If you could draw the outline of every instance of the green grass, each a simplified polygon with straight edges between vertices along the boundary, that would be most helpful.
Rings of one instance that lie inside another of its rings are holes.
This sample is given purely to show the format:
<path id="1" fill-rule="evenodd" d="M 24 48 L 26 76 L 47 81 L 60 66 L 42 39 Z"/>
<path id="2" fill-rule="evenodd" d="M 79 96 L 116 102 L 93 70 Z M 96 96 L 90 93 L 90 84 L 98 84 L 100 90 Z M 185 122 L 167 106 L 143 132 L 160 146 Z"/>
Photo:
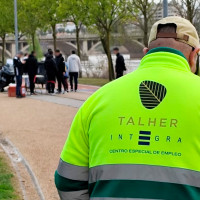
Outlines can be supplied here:
<path id="1" fill-rule="evenodd" d="M 102 86 L 108 83 L 110 81 L 108 79 L 94 78 L 80 78 L 79 81 L 80 84 L 92 85 L 97 86 Z"/>
<path id="2" fill-rule="evenodd" d="M 7 163 L 6 164 L 6 159 L 0 153 L 0 200 L 14 200 L 19 199 L 14 188 L 14 181 L 13 183 L 14 176 L 11 169 Z"/>

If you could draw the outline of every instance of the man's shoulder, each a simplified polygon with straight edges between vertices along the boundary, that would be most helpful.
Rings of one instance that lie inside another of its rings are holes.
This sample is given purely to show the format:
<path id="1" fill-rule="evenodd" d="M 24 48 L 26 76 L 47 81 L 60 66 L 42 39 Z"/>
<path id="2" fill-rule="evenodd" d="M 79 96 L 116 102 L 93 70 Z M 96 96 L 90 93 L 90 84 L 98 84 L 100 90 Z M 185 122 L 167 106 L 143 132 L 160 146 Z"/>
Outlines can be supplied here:
<path id="1" fill-rule="evenodd" d="M 76 60 L 81 59 L 76 55 L 75 54 L 70 56 L 69 55 L 68 60 Z"/>
<path id="2" fill-rule="evenodd" d="M 56 64 L 56 60 L 53 58 L 49 61 L 53 64 Z"/>
<path id="3" fill-rule="evenodd" d="M 26 61 L 31 62 L 35 60 L 35 58 L 33 57 L 29 57 L 29 59 L 28 57 Z"/>
<path id="4" fill-rule="evenodd" d="M 15 62 L 17 62 L 19 59 L 16 57 L 14 57 L 13 60 Z"/>
<path id="5" fill-rule="evenodd" d="M 120 95 L 124 90 L 125 85 L 129 86 L 129 83 L 134 82 L 133 75 L 134 77 L 135 71 L 124 76 L 109 83 L 108 83 L 102 87 L 97 90 L 86 102 L 91 103 L 100 102 L 102 99 L 102 102 L 110 101 L 110 99 L 114 99 L 116 97 L 120 98 L 119 97 Z"/>
<path id="6" fill-rule="evenodd" d="M 60 58 L 61 62 L 64 62 L 64 57 L 63 56 Z"/>
<path id="7" fill-rule="evenodd" d="M 68 60 L 72 58 L 72 56 L 71 54 L 68 58 Z"/>
<path id="8" fill-rule="evenodd" d="M 191 73 L 190 77 L 188 77 L 188 82 L 190 83 L 191 87 L 195 88 L 196 89 L 196 93 L 197 91 L 200 95 L 200 77 L 196 75 Z"/>
<path id="9" fill-rule="evenodd" d="M 78 55 L 75 54 L 71 57 L 77 58 L 75 59 L 80 59 Z"/>
<path id="10" fill-rule="evenodd" d="M 123 56 L 120 52 L 117 57 L 123 57 Z"/>
<path id="11" fill-rule="evenodd" d="M 119 58 L 124 59 L 124 56 L 121 54 L 120 53 Z"/>

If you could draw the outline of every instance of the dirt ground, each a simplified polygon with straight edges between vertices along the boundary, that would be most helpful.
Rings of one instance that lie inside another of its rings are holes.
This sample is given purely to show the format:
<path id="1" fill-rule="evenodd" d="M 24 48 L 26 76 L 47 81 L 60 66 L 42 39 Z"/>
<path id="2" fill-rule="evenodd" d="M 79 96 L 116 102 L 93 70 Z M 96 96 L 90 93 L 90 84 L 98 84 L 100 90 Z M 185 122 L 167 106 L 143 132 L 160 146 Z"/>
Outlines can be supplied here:
<path id="1" fill-rule="evenodd" d="M 78 109 L 77 108 L 69 107 L 52 103 L 45 102 L 28 98 L 20 99 L 13 98 L 9 98 L 4 94 L 0 94 L 0 130 L 3 134 L 3 136 L 9 139 L 19 150 L 23 155 L 30 165 L 36 176 L 38 180 L 46 200 L 55 200 L 59 199 L 57 193 L 56 189 L 54 185 L 54 173 L 58 163 L 61 151 L 67 137 L 70 125 Z"/>

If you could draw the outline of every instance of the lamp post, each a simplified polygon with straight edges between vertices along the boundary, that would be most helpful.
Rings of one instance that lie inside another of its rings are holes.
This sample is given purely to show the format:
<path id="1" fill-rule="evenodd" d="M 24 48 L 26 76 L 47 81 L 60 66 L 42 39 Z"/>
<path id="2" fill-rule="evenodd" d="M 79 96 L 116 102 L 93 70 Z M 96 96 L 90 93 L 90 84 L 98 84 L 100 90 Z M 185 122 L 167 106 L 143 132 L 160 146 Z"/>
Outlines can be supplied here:
<path id="1" fill-rule="evenodd" d="M 168 15 L 168 0 L 163 0 L 163 17 L 167 17 Z"/>
<path id="2" fill-rule="evenodd" d="M 14 0 L 14 14 L 15 28 L 15 40 L 16 50 L 16 54 L 17 54 L 19 49 L 18 44 L 18 23 L 17 8 L 17 0 Z"/>

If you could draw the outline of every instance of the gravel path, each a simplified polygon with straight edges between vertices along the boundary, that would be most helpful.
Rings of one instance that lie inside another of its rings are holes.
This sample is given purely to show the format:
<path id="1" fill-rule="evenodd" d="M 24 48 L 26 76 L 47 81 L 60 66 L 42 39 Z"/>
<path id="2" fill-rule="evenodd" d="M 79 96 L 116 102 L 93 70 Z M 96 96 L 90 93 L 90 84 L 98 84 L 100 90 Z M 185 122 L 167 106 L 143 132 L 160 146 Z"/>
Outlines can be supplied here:
<path id="1" fill-rule="evenodd" d="M 43 101 L 57 104 L 61 105 L 70 106 L 76 108 L 78 108 L 85 102 L 81 100 L 69 99 L 71 98 L 62 97 L 61 95 L 57 96 L 41 95 L 36 95 L 34 96 L 30 96 L 29 98 L 37 100 L 39 100 Z"/>
<path id="2" fill-rule="evenodd" d="M 71 123 L 79 107 L 97 88 L 92 88 L 90 92 L 90 87 L 84 87 L 84 91 L 80 91 L 80 93 L 74 93 L 56 96 L 39 95 L 22 99 L 8 98 L 6 94 L 0 94 L 0 108 L 1 112 L 0 123 L 0 131 L 4 134 L 1 136 L 11 141 L 27 161 L 37 178 L 43 193 L 46 200 L 59 200 L 54 184 L 54 172 L 57 167 L 61 151 L 67 137 Z M 29 186 L 28 181 L 25 189 L 29 191 Z M 31 200 L 35 200 L 34 196 L 27 198 Z"/>

